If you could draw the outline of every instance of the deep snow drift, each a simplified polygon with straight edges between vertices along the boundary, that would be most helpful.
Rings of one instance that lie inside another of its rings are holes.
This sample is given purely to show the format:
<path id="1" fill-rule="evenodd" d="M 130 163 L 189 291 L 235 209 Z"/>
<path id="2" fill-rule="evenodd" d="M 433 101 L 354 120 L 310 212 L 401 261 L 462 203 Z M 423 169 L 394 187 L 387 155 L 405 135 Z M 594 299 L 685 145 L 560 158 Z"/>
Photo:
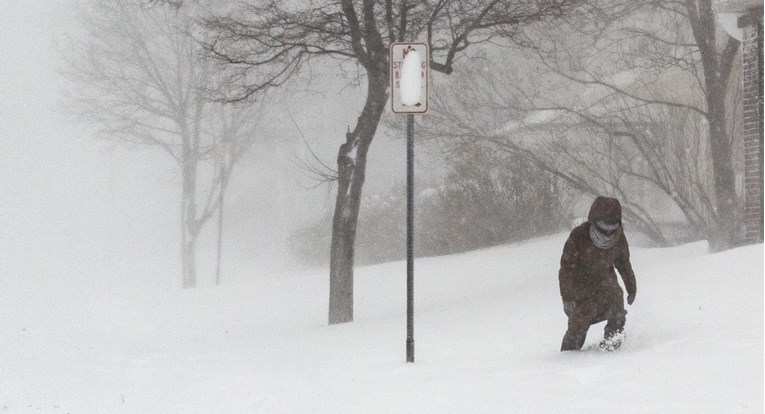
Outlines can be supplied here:
<path id="1" fill-rule="evenodd" d="M 749 246 L 718 254 L 707 254 L 705 242 L 665 249 L 631 249 L 639 288 L 635 305 L 628 307 L 627 342 L 619 352 L 607 354 L 592 349 L 563 355 L 558 350 L 566 324 L 557 289 L 558 260 L 566 234 L 459 255 L 416 261 L 416 364 L 405 364 L 405 262 L 359 268 L 356 272 L 355 323 L 326 327 L 327 283 L 325 271 L 264 275 L 251 268 L 252 281 L 187 291 L 115 290 L 108 292 L 21 293 L 24 284 L 4 286 L 0 303 L 0 413 L 289 413 L 344 412 L 415 413 L 579 412 L 704 413 L 763 412 L 763 245 Z M 598 344 L 603 324 L 591 328 L 585 348 Z"/>

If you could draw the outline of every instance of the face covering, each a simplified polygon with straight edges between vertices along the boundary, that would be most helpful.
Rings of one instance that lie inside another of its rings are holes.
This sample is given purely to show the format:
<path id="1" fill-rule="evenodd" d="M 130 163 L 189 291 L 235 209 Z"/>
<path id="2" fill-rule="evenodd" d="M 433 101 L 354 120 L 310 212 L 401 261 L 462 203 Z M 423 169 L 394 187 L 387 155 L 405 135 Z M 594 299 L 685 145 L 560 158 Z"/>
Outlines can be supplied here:
<path id="1" fill-rule="evenodd" d="M 604 249 L 612 248 L 616 243 L 620 234 L 619 231 L 615 231 L 612 235 L 608 236 L 602 233 L 598 230 L 596 225 L 591 225 L 589 231 L 591 240 L 595 246 L 599 248 Z M 618 223 L 615 228 L 618 229 Z"/>

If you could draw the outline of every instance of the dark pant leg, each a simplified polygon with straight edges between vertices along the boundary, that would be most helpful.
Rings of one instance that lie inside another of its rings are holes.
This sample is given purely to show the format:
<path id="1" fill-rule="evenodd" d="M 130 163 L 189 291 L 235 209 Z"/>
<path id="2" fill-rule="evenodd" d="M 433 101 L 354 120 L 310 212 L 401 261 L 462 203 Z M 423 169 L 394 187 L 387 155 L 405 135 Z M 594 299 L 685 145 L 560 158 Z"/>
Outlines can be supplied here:
<path id="1" fill-rule="evenodd" d="M 627 312 L 624 307 L 623 292 L 619 289 L 613 293 L 612 300 L 607 305 L 605 311 L 605 315 L 607 323 L 604 329 L 604 338 L 609 338 L 618 333 L 622 333 L 626 322 L 626 316 Z"/>
<path id="2" fill-rule="evenodd" d="M 608 321 L 604 329 L 604 337 L 608 338 L 618 333 L 623 332 L 626 321 L 626 316 L 627 312 L 624 308 L 620 308 L 615 307 L 608 310 L 607 317 Z"/>
<path id="3" fill-rule="evenodd" d="M 596 316 L 598 310 L 594 303 L 590 302 L 577 302 L 573 311 L 568 320 L 568 328 L 562 340 L 561 351 L 577 350 L 581 349 L 585 341 L 587 333 L 592 321 Z"/>

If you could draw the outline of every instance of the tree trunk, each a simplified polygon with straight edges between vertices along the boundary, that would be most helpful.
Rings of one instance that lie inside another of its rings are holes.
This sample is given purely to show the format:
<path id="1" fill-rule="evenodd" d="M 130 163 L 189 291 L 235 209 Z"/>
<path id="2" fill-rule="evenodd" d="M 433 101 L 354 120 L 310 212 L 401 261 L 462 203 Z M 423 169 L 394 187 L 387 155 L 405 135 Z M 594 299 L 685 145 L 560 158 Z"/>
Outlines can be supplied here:
<path id="1" fill-rule="evenodd" d="M 333 220 L 330 260 L 330 280 L 329 325 L 353 321 L 353 284 L 354 246 L 362 192 L 365 175 L 367 152 L 374 136 L 387 100 L 385 91 L 388 85 L 388 78 L 386 74 L 369 75 L 367 99 L 353 131 L 346 134 L 346 142 L 340 146 L 337 159 L 338 171 L 338 190 Z"/>
<path id="2" fill-rule="evenodd" d="M 184 236 L 182 256 L 183 282 L 182 288 L 193 288 L 197 285 L 195 261 L 196 251 L 196 234 L 184 230 Z"/>
<path id="3" fill-rule="evenodd" d="M 738 229 L 736 207 L 735 177 L 732 158 L 732 142 L 727 135 L 727 124 L 725 104 L 729 76 L 734 58 L 739 47 L 738 41 L 726 35 L 728 39 L 722 52 L 717 51 L 716 22 L 711 0 L 686 1 L 686 8 L 694 37 L 699 48 L 704 75 L 705 95 L 707 106 L 710 145 L 713 169 L 716 204 L 716 216 L 714 233 L 709 240 L 711 251 L 721 251 L 732 247 L 736 244 Z"/>
<path id="4" fill-rule="evenodd" d="M 217 257 L 216 266 L 216 280 L 215 278 L 216 286 L 220 284 L 222 249 L 223 221 L 224 219 L 224 196 L 228 182 L 226 168 L 221 168 L 220 174 L 221 174 L 220 182 L 219 199 L 218 207 L 219 211 L 218 224 Z"/>
<path id="5" fill-rule="evenodd" d="M 195 263 L 196 249 L 196 240 L 199 232 L 196 220 L 196 158 L 191 159 L 187 156 L 184 160 L 183 171 L 182 212 L 182 279 L 182 288 L 192 288 L 197 286 L 197 280 Z"/>
<path id="6" fill-rule="evenodd" d="M 731 142 L 726 135 L 726 118 L 724 105 L 725 93 L 725 87 L 719 87 L 719 92 L 710 94 L 709 101 L 710 114 L 709 133 L 714 174 L 714 185 L 717 212 L 716 230 L 710 239 L 710 249 L 714 252 L 721 251 L 733 247 L 736 242 L 738 230 L 736 210 L 737 206 L 735 188 L 735 177 L 732 162 L 732 153 Z"/>

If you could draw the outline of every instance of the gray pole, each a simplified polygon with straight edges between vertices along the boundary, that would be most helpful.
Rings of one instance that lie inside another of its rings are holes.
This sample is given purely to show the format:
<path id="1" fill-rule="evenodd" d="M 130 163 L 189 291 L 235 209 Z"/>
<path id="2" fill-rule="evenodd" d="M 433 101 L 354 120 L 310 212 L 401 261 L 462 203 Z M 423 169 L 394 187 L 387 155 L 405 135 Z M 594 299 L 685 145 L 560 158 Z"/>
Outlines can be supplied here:
<path id="1" fill-rule="evenodd" d="M 414 265 L 413 243 L 414 239 L 414 198 L 413 194 L 414 190 L 414 115 L 408 113 L 407 118 L 407 342 L 406 340 L 407 363 L 414 363 Z"/>

